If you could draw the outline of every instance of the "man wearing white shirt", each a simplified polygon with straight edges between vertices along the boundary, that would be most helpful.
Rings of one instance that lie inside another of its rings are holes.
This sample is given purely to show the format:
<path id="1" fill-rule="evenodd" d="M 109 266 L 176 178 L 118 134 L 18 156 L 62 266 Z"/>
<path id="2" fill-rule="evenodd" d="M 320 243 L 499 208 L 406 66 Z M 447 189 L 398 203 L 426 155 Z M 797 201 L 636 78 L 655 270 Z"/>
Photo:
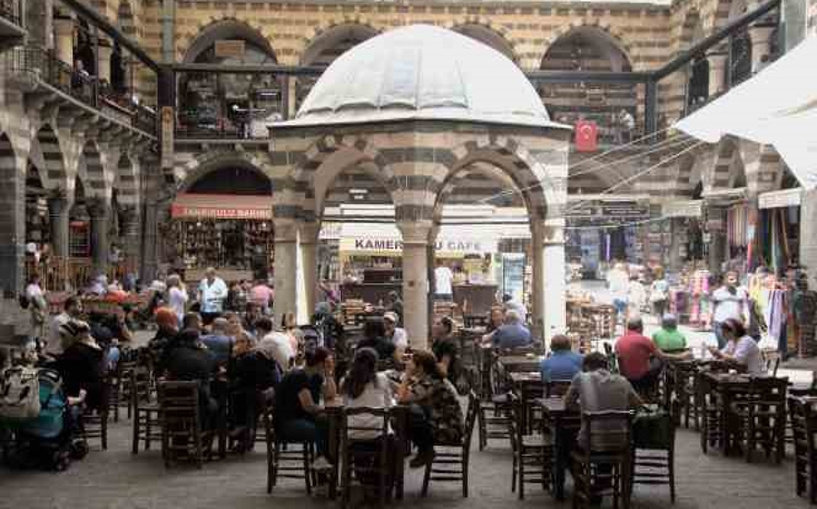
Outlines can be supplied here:
<path id="1" fill-rule="evenodd" d="M 436 300 L 450 301 L 453 300 L 453 291 L 452 284 L 454 276 L 451 270 L 440 261 L 437 261 L 438 265 L 434 272 L 435 278 L 435 296 Z"/>
<path id="2" fill-rule="evenodd" d="M 748 294 L 744 289 L 737 286 L 738 282 L 738 276 L 736 272 L 730 271 L 725 276 L 723 285 L 712 293 L 712 302 L 714 303 L 713 318 L 713 327 L 718 343 L 718 347 L 722 348 L 726 345 L 727 341 L 722 331 L 722 326 L 727 320 L 734 319 L 744 322 L 744 314 L 747 309 Z"/>
<path id="3" fill-rule="evenodd" d="M 216 271 L 212 266 L 206 269 L 204 280 L 200 282 L 198 290 L 200 305 L 200 311 L 204 324 L 208 325 L 223 312 L 223 303 L 227 296 L 228 290 L 224 281 L 220 278 L 216 276 Z"/>
<path id="4" fill-rule="evenodd" d="M 186 305 L 188 301 L 188 294 L 183 284 L 181 283 L 180 276 L 176 274 L 172 274 L 167 278 L 168 292 L 168 305 L 175 313 L 178 319 L 180 327 L 186 310 Z"/>
<path id="5" fill-rule="evenodd" d="M 291 369 L 293 360 L 297 354 L 292 347 L 289 337 L 284 333 L 272 331 L 272 323 L 270 319 L 266 317 L 262 317 L 256 321 L 256 333 L 259 340 L 258 344 L 253 348 L 257 351 L 262 351 L 267 358 L 271 358 L 275 360 L 284 374 Z"/>

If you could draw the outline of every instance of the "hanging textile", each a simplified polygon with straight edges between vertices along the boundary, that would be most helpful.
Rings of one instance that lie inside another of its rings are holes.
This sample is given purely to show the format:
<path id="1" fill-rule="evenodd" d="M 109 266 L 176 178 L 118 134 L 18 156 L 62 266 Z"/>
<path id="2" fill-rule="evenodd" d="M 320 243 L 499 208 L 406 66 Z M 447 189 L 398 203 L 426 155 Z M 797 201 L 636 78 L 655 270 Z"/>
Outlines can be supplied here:
<path id="1" fill-rule="evenodd" d="M 727 237 L 729 244 L 733 247 L 746 247 L 748 243 L 748 207 L 745 203 L 730 207 L 727 211 Z"/>

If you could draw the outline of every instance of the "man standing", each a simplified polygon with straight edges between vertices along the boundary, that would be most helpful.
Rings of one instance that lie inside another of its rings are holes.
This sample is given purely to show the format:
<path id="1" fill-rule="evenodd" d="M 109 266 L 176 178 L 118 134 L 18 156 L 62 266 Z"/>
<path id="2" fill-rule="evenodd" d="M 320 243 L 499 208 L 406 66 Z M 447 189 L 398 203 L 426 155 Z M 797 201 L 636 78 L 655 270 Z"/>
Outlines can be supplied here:
<path id="1" fill-rule="evenodd" d="M 438 259 L 437 263 L 437 267 L 434 272 L 435 278 L 435 300 L 449 301 L 453 300 L 453 289 L 452 285 L 453 279 L 453 273 L 448 267 L 444 265 L 442 261 Z"/>
<path id="2" fill-rule="evenodd" d="M 747 309 L 748 293 L 742 288 L 738 288 L 738 274 L 732 270 L 726 273 L 722 286 L 716 290 L 712 295 L 712 300 L 714 308 L 713 313 L 713 328 L 718 342 L 718 346 L 721 350 L 725 346 L 727 341 L 724 336 L 722 330 L 722 324 L 730 319 L 735 319 L 745 323 L 744 315 Z"/>
<path id="3" fill-rule="evenodd" d="M 201 313 L 203 321 L 207 326 L 223 312 L 223 304 L 227 296 L 228 290 L 224 281 L 216 275 L 216 271 L 212 266 L 206 269 L 204 280 L 200 282 L 198 290 Z"/>
<path id="4" fill-rule="evenodd" d="M 622 263 L 615 263 L 614 267 L 608 272 L 607 277 L 608 288 L 612 297 L 612 301 L 617 311 L 617 319 L 623 322 L 627 319 L 625 315 L 628 307 L 629 297 L 629 275 L 625 265 Z"/>

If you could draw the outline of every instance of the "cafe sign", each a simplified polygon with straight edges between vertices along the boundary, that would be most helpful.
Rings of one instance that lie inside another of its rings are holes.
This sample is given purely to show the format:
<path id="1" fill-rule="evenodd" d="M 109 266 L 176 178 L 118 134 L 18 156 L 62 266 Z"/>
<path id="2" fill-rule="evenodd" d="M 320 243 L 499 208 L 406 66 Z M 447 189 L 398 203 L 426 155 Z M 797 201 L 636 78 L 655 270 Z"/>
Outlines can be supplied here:
<path id="1" fill-rule="evenodd" d="M 245 41 L 241 40 L 220 40 L 215 42 L 215 56 L 218 58 L 235 58 L 240 59 L 244 57 L 245 51 Z"/>
<path id="2" fill-rule="evenodd" d="M 403 243 L 402 239 L 386 236 L 382 237 L 376 236 L 341 237 L 340 250 L 357 254 L 378 254 L 400 256 L 403 249 Z M 441 236 L 435 244 L 435 248 L 438 253 L 459 254 L 474 254 L 495 253 L 497 249 L 496 242 L 491 240 L 445 238 Z"/>

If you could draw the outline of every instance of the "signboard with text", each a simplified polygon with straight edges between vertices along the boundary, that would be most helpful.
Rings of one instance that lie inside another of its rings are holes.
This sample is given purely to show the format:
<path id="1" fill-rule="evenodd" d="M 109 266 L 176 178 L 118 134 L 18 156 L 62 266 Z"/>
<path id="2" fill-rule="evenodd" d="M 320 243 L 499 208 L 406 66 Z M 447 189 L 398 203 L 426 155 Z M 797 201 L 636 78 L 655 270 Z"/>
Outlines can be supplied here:
<path id="1" fill-rule="evenodd" d="M 239 208 L 196 206 L 191 206 L 174 203 L 171 207 L 171 214 L 173 218 L 206 219 L 258 220 L 272 220 L 272 212 L 271 208 Z"/>

